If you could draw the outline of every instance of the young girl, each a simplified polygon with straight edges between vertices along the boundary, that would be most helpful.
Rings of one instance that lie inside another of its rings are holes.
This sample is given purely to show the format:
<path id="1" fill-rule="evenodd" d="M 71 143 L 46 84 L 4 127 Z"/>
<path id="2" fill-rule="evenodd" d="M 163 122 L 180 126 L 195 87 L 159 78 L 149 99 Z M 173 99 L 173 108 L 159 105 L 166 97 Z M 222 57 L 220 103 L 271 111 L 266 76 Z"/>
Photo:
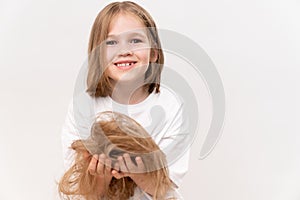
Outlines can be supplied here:
<path id="1" fill-rule="evenodd" d="M 76 155 L 75 162 L 62 178 L 59 183 L 59 190 L 62 196 L 67 198 L 72 196 L 83 197 L 88 200 L 106 199 L 127 200 L 133 196 L 134 192 L 137 188 L 135 183 L 131 177 L 126 177 L 119 179 L 113 178 L 109 172 L 102 177 L 106 182 L 105 190 L 101 185 L 101 180 L 96 176 L 91 175 L 88 170 L 93 155 L 101 154 L 101 157 L 106 157 L 110 158 L 110 162 L 117 162 L 117 158 L 121 156 L 126 152 L 133 161 L 136 156 L 140 156 L 143 161 L 146 173 L 153 177 L 153 183 L 154 189 L 153 199 L 175 199 L 176 194 L 172 194 L 172 184 L 168 176 L 166 165 L 165 155 L 160 150 L 156 144 L 148 134 L 137 122 L 123 114 L 107 111 L 98 114 L 95 123 L 93 124 L 91 134 L 89 138 L 85 140 L 77 140 L 72 143 L 72 149 L 76 151 Z M 141 200 L 142 196 L 135 195 Z M 134 177 L 140 174 L 135 172 Z M 99 162 L 104 168 L 104 163 Z M 129 162 L 134 163 L 131 159 Z"/>
<path id="2" fill-rule="evenodd" d="M 92 115 L 96 116 L 98 112 L 109 111 L 116 111 L 128 115 L 142 125 L 160 148 L 166 155 L 171 181 L 178 187 L 188 169 L 189 152 L 185 146 L 189 146 L 187 123 L 183 116 L 183 102 L 177 97 L 175 93 L 160 85 L 160 81 L 164 58 L 155 22 L 145 9 L 133 2 L 126 1 L 112 3 L 106 6 L 98 15 L 93 25 L 90 36 L 88 52 L 88 68 L 86 93 L 90 96 L 94 109 Z M 75 150 L 69 148 L 74 141 L 82 138 L 82 132 L 89 133 L 89 128 L 91 124 L 83 114 L 85 107 L 74 100 L 70 105 L 62 133 L 63 148 L 65 163 L 69 167 Z M 117 179 L 129 176 L 143 165 L 142 161 L 136 157 L 138 166 L 129 164 L 126 154 L 119 157 L 117 163 L 112 167 L 119 170 L 111 170 L 109 166 L 103 169 L 99 163 L 110 164 L 109 159 L 104 156 L 95 155 L 91 160 L 88 170 L 91 175 L 102 177 L 104 173 L 109 173 Z M 132 179 L 139 188 L 150 196 L 154 194 L 153 178 L 146 173 Z"/>

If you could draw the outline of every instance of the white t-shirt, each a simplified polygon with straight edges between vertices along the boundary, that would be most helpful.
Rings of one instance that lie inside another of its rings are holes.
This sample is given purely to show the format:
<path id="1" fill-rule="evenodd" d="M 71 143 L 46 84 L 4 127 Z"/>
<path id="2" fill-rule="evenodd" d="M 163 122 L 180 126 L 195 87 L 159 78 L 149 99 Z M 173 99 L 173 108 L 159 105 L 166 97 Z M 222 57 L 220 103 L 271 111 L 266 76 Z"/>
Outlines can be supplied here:
<path id="1" fill-rule="evenodd" d="M 190 138 L 188 127 L 188 120 L 183 118 L 183 113 L 184 105 L 182 100 L 173 92 L 167 88 L 161 86 L 160 93 L 152 93 L 143 101 L 137 104 L 129 105 L 120 104 L 116 102 L 109 97 L 92 98 L 86 95 L 75 97 L 73 99 L 69 106 L 67 116 L 62 131 L 62 137 L 64 160 L 65 166 L 69 167 L 73 161 L 73 157 L 74 151 L 69 148 L 74 140 L 83 139 L 87 138 L 90 132 L 90 128 L 97 113 L 105 111 L 112 111 L 122 113 L 127 115 L 135 120 L 143 126 L 160 148 L 166 155 L 168 164 L 170 179 L 178 186 L 179 186 L 184 176 L 188 170 Z"/>

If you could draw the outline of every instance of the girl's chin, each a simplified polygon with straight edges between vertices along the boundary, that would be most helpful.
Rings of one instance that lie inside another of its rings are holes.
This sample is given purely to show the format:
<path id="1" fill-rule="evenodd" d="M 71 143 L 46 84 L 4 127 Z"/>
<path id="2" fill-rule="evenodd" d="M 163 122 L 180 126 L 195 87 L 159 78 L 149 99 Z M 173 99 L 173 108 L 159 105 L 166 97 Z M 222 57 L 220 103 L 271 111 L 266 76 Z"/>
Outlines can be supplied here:
<path id="1" fill-rule="evenodd" d="M 140 73 L 135 73 L 132 71 L 127 72 L 129 73 L 115 74 L 114 75 L 110 77 L 115 83 L 117 82 L 123 84 L 136 84 L 142 82 L 144 82 L 144 79 L 145 75 Z"/>
<path id="2" fill-rule="evenodd" d="M 110 68 L 109 73 L 110 78 L 114 80 L 114 81 L 129 82 L 135 82 L 138 80 L 144 80 L 145 74 L 147 70 L 147 66 L 146 65 L 142 66 L 135 65 L 131 66 L 118 66 L 118 67 L 114 65 L 114 67 L 112 68 Z"/>

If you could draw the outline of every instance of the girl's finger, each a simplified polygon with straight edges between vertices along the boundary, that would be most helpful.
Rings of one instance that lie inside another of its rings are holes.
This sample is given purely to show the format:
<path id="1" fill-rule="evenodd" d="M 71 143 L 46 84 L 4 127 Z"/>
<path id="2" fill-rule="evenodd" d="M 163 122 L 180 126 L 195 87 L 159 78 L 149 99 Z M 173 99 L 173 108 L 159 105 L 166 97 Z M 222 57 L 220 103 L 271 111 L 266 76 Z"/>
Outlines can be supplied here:
<path id="1" fill-rule="evenodd" d="M 138 172 L 141 173 L 145 173 L 146 172 L 144 164 L 141 158 L 142 157 L 136 157 L 135 159 L 137 164 Z"/>
<path id="2" fill-rule="evenodd" d="M 129 171 L 132 173 L 137 173 L 135 172 L 137 168 L 137 167 L 132 161 L 129 154 L 127 153 L 126 152 L 123 156 L 128 170 Z"/>
<path id="3" fill-rule="evenodd" d="M 119 164 L 120 163 L 116 162 L 113 167 L 113 171 L 114 170 L 117 172 L 121 171 L 120 170 Z"/>
<path id="4" fill-rule="evenodd" d="M 91 175 L 96 175 L 96 171 L 98 159 L 99 158 L 98 155 L 93 155 L 88 167 L 88 170 Z"/>
<path id="5" fill-rule="evenodd" d="M 120 169 L 119 164 L 120 163 L 116 162 L 113 169 L 111 173 L 112 173 L 112 177 L 113 175 L 116 179 L 120 179 L 121 177 L 119 173 Z"/>
<path id="6" fill-rule="evenodd" d="M 112 168 L 111 163 L 111 159 L 107 158 L 105 161 L 105 172 L 106 174 L 110 174 L 111 170 L 111 166 Z"/>
<path id="7" fill-rule="evenodd" d="M 124 173 L 116 171 L 117 170 L 113 170 L 112 172 L 112 176 L 116 178 L 116 179 L 120 179 L 124 177 Z"/>
<path id="8" fill-rule="evenodd" d="M 99 175 L 103 175 L 104 173 L 104 166 L 106 157 L 105 154 L 101 154 L 99 157 L 99 158 L 97 166 L 97 174 Z"/>
<path id="9" fill-rule="evenodd" d="M 118 157 L 118 162 L 120 167 L 120 171 L 125 173 L 128 172 L 129 172 L 124 161 L 123 157 L 121 156 Z"/>

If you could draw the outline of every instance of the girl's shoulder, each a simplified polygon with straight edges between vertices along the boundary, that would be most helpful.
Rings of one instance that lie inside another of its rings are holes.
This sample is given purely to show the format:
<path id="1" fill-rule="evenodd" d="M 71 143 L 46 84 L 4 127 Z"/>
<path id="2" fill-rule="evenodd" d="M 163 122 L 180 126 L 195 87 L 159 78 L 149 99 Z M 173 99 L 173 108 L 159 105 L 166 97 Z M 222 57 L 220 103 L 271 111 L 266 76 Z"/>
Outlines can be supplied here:
<path id="1" fill-rule="evenodd" d="M 166 106 L 181 106 L 183 104 L 183 100 L 181 96 L 173 90 L 170 88 L 165 86 L 161 86 L 160 91 L 159 93 L 155 94 L 157 102 Z"/>

